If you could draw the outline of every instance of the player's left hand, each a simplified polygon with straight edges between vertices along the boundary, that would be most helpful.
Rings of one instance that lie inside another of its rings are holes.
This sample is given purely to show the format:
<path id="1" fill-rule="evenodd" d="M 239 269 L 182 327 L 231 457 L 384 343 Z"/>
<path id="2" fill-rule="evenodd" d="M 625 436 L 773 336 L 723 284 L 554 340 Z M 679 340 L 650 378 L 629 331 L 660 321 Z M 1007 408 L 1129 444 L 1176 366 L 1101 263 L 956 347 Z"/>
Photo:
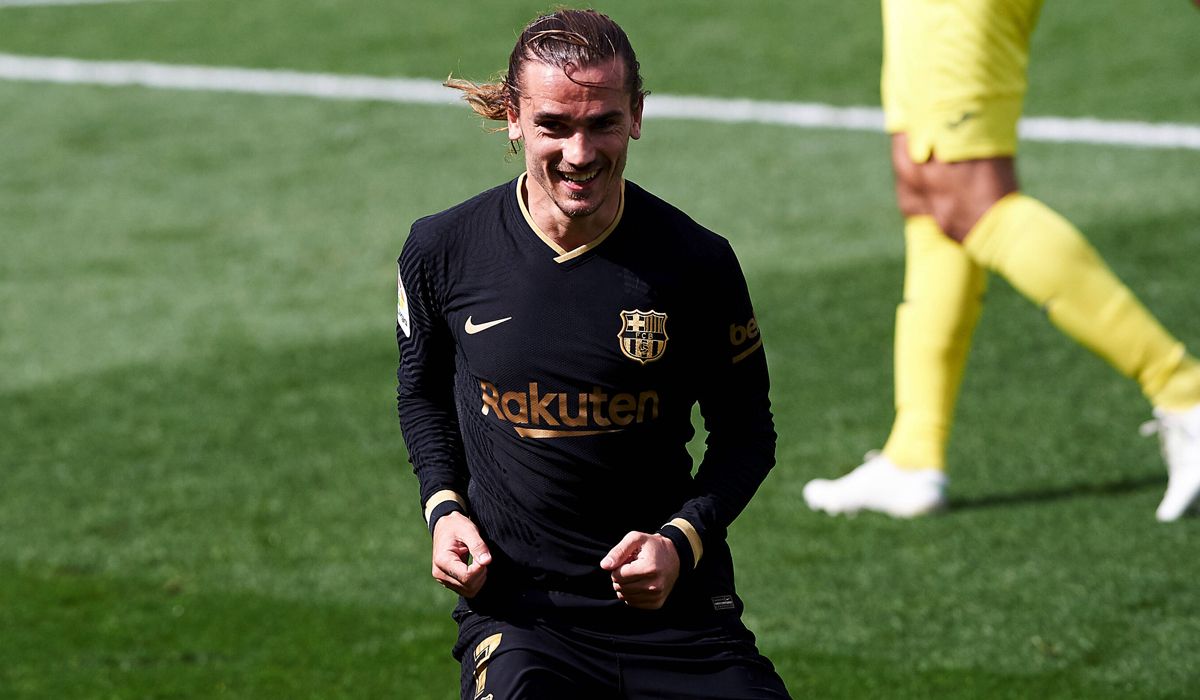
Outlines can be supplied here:
<path id="1" fill-rule="evenodd" d="M 662 607 L 679 576 L 680 562 L 673 543 L 662 535 L 634 531 L 627 534 L 601 561 L 601 568 L 610 572 L 616 597 L 632 607 L 644 609 L 657 609 Z"/>

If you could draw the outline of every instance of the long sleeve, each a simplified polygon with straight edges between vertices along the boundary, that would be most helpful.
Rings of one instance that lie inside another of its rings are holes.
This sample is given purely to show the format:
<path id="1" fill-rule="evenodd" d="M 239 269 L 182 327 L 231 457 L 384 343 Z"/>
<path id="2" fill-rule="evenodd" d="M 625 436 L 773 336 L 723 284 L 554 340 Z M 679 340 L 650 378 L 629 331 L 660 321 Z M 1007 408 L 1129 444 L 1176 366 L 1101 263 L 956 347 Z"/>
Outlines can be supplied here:
<path id="1" fill-rule="evenodd" d="M 432 508 L 442 501 L 460 500 L 467 491 L 468 474 L 454 400 L 454 343 L 440 311 L 442 306 L 438 291 L 439 267 L 424 247 L 425 240 L 419 234 L 415 224 L 398 261 L 397 339 L 399 351 L 397 403 L 400 424 L 414 472 L 419 479 L 421 504 L 428 521 Z"/>
<path id="2" fill-rule="evenodd" d="M 689 546 L 680 559 L 696 564 L 702 555 L 705 541 L 725 537 L 726 529 L 743 510 L 775 464 L 776 435 L 770 408 L 768 371 L 760 333 L 754 315 L 745 280 L 731 249 L 727 249 L 722 265 L 715 271 L 709 299 L 717 327 L 713 331 L 714 349 L 707 361 L 704 386 L 709 389 L 698 398 L 707 434 L 705 453 L 696 474 L 696 495 L 687 501 L 669 523 L 678 533 L 665 526 L 662 532 L 676 542 L 677 551 L 685 541 Z"/>

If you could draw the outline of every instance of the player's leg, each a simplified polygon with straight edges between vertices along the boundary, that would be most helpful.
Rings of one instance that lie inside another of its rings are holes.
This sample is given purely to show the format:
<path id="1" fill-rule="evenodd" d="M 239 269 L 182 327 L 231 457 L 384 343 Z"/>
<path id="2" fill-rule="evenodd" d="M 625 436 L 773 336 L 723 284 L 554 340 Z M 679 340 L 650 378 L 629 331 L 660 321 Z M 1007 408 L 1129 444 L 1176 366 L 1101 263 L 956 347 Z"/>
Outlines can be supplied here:
<path id="1" fill-rule="evenodd" d="M 964 243 L 964 252 L 980 265 L 1005 277 L 1015 288 L 1044 309 L 1059 328 L 1137 381 L 1155 408 L 1172 446 L 1167 452 L 1171 485 L 1158 514 L 1164 520 L 1176 519 L 1200 493 L 1200 419 L 1191 417 L 1200 403 L 1200 366 L 1117 278 L 1074 226 L 1039 201 L 1018 192 L 1012 156 L 1016 148 L 1016 121 L 1024 88 L 1028 41 L 1040 3 L 1035 1 L 1005 3 L 929 3 L 940 13 L 939 24 L 964 28 L 961 35 L 945 40 L 945 47 L 962 46 L 958 60 L 945 60 L 951 49 L 935 51 L 925 69 L 932 85 L 978 85 L 981 98 L 947 92 L 928 102 L 910 137 L 909 150 L 921 188 L 938 225 L 949 236 Z"/>
<path id="2" fill-rule="evenodd" d="M 613 700 L 618 697 L 615 657 L 578 640 L 571 640 L 537 625 L 513 624 L 468 612 L 460 622 L 460 637 L 454 653 L 461 663 L 461 699 L 466 700 L 548 700 Z"/>
<path id="3" fill-rule="evenodd" d="M 953 414 L 974 328 L 981 313 L 987 274 L 938 228 L 925 199 L 913 163 L 908 159 L 906 136 L 901 132 L 893 137 L 893 161 L 898 205 L 905 216 L 906 259 L 903 298 L 897 309 L 894 344 L 895 421 L 882 453 L 871 453 L 864 465 L 837 480 L 816 479 L 805 486 L 804 497 L 811 508 L 835 514 L 874 510 L 898 517 L 911 517 L 937 510 L 945 506 L 945 455 Z"/>
<path id="4" fill-rule="evenodd" d="M 511 649 L 470 670 L 464 661 L 463 668 L 463 688 L 461 696 L 464 700 L 479 700 L 484 697 L 493 700 L 557 700 L 568 697 L 600 700 L 615 697 L 590 694 L 588 690 L 581 690 L 580 679 L 569 675 L 545 654 L 522 649 Z"/>
<path id="5" fill-rule="evenodd" d="M 1170 412 L 1186 411 L 1200 404 L 1200 363 L 1186 353 L 1183 344 L 1165 330 L 1109 268 L 1083 235 L 1067 220 L 1036 199 L 1014 190 L 999 197 L 976 184 L 980 180 L 999 181 L 1011 176 L 1012 164 L 1008 159 L 985 159 L 948 164 L 934 161 L 917 165 L 931 201 L 954 200 L 961 203 L 954 212 L 980 212 L 976 215 L 938 217 L 943 231 L 963 244 L 963 250 L 975 262 L 1004 277 L 1027 298 L 1045 310 L 1052 322 L 1069 336 L 1105 359 L 1123 374 L 1135 380 L 1155 407 Z M 942 205 L 938 211 L 952 211 L 951 205 Z"/>
<path id="6" fill-rule="evenodd" d="M 633 683 L 623 686 L 624 697 L 669 700 L 786 700 L 791 697 L 782 680 L 771 666 L 748 661 L 732 662 L 709 662 L 700 667 L 681 668 L 671 664 L 647 665 L 624 669 L 625 676 L 634 678 Z"/>
<path id="7" fill-rule="evenodd" d="M 888 131 L 893 133 L 892 156 L 898 206 L 905 218 L 906 263 L 903 299 L 897 310 L 894 343 L 895 421 L 882 453 L 871 453 L 863 465 L 839 480 L 816 479 L 805 486 L 804 497 L 811 508 L 834 514 L 876 510 L 898 517 L 913 517 L 945 506 L 945 454 L 956 400 L 974 329 L 981 312 L 986 273 L 939 230 L 910 153 L 906 130 L 923 120 L 924 80 L 933 59 L 926 47 L 941 45 L 926 33 L 938 21 L 927 3 L 910 0 L 884 0 L 884 62 L 881 85 Z M 928 149 L 928 139 L 921 134 L 917 149 Z"/>
<path id="8" fill-rule="evenodd" d="M 1114 274 L 1074 225 L 1037 200 L 1015 192 L 994 204 L 965 237 L 965 250 L 977 261 L 1006 278 L 1017 290 L 1045 311 L 1056 327 L 1106 360 L 1123 374 L 1137 381 L 1148 398 L 1160 409 L 1185 410 L 1200 404 L 1200 367 L 1185 351 L 1183 344 L 1166 331 Z"/>
<path id="9" fill-rule="evenodd" d="M 933 217 L 913 163 L 907 159 L 907 145 L 903 133 L 894 137 L 893 166 L 896 176 L 898 202 L 905 217 L 906 262 L 902 303 L 897 307 L 894 353 L 896 419 L 882 454 L 901 469 L 945 468 L 945 448 L 973 332 L 980 316 L 987 279 L 986 272 L 966 255 L 960 246 L 947 239 Z"/>
<path id="10" fill-rule="evenodd" d="M 739 622 L 722 629 L 684 632 L 665 631 L 652 640 L 645 637 L 624 639 L 617 642 L 621 671 L 621 690 L 624 697 L 669 700 L 786 700 L 791 697 L 772 663 L 756 649 L 753 635 Z"/>
<path id="11" fill-rule="evenodd" d="M 1170 484 L 1157 514 L 1162 521 L 1175 519 L 1200 496 L 1200 366 L 1158 323 L 1111 272 L 1078 231 L 1070 223 L 1034 199 L 1018 193 L 1011 155 L 1015 152 L 1015 125 L 1025 84 L 1028 38 L 1041 3 L 1036 0 L 998 5 L 981 2 L 932 4 L 913 0 L 933 16 L 932 25 L 961 28 L 943 41 L 928 41 L 922 73 L 930 85 L 910 134 L 909 155 L 919 175 L 915 177 L 940 228 L 956 240 L 966 242 L 965 251 L 974 261 L 1006 277 L 1020 291 L 1044 308 L 1060 328 L 1134 379 L 1155 406 L 1170 472 Z M 972 84 L 985 89 L 960 90 Z M 946 60 L 954 52 L 960 53 L 956 60 Z"/>
<path id="12" fill-rule="evenodd" d="M 1110 363 L 1122 374 L 1135 380 L 1155 408 L 1164 438 L 1164 451 L 1169 467 L 1169 487 L 1157 514 L 1160 520 L 1176 520 L 1200 495 L 1200 362 L 1187 353 L 1182 343 L 1170 334 L 1108 267 L 1097 252 L 1071 223 L 1037 200 L 1015 192 L 995 203 L 965 235 L 964 247 L 974 260 L 1006 278 L 1017 290 L 1040 307 L 1060 330 Z"/>

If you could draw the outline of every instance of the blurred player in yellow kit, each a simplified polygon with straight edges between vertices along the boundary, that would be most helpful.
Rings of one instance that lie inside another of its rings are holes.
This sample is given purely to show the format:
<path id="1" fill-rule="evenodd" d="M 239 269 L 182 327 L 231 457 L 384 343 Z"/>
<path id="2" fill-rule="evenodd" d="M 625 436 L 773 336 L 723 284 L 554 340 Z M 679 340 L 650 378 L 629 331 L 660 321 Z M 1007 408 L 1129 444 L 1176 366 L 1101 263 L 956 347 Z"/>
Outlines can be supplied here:
<path id="1" fill-rule="evenodd" d="M 1148 424 L 1159 433 L 1169 474 L 1168 488 L 1156 514 L 1161 521 L 1177 520 L 1200 496 L 1200 363 L 1135 299 L 1071 222 L 1019 190 L 1014 163 L 1017 125 L 1026 88 L 1029 43 L 1042 0 L 882 0 L 884 27 L 883 103 L 890 135 L 898 205 L 905 218 L 906 263 L 903 299 L 897 310 L 895 337 L 895 421 L 885 447 L 848 475 L 835 480 L 817 479 L 806 485 L 803 493 L 810 508 L 834 514 L 871 510 L 911 518 L 946 506 L 945 450 L 962 375 L 990 271 L 1000 275 L 1044 311 L 1058 328 L 1137 382 L 1154 408 L 1155 420 Z"/>

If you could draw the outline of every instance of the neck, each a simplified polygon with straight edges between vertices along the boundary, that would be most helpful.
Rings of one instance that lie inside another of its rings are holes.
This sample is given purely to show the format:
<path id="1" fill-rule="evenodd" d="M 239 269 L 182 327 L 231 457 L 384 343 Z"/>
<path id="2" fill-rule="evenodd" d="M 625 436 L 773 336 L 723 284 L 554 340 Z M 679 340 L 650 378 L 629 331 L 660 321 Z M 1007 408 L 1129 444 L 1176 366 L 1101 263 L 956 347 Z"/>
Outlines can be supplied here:
<path id="1" fill-rule="evenodd" d="M 531 186 L 527 176 L 524 181 L 521 194 L 531 217 L 544 236 L 564 251 L 568 252 L 590 243 L 598 238 L 614 221 L 620 209 L 621 197 L 609 197 L 594 213 L 580 217 L 570 217 L 563 213 L 549 196 L 537 186 Z"/>

